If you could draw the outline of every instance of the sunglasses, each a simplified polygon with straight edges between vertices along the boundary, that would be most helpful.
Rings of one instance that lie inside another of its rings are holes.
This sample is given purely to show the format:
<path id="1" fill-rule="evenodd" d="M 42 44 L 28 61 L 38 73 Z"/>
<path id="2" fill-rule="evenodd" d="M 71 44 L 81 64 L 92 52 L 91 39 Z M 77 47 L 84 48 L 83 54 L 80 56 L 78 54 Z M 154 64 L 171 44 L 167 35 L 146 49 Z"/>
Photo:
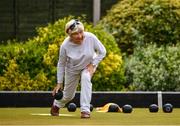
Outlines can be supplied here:
<path id="1" fill-rule="evenodd" d="M 67 31 L 70 29 L 71 31 L 75 29 L 73 28 L 77 27 L 75 26 L 80 24 L 78 19 L 75 19 L 75 22 L 71 25 L 70 26 Z"/>

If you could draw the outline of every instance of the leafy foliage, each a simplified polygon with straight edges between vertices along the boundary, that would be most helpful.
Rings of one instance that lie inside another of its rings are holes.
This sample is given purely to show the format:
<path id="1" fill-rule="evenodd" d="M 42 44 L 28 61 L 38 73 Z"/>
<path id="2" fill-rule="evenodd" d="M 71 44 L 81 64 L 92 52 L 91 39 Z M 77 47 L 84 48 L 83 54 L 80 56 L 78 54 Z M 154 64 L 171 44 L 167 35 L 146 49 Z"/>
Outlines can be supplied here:
<path id="1" fill-rule="evenodd" d="M 136 90 L 142 90 L 159 91 L 157 90 L 166 91 L 180 91 L 180 66 L 179 68 L 180 60 L 180 44 L 177 44 L 177 46 L 163 46 L 159 47 L 158 48 L 156 44 L 149 44 L 148 46 L 144 48 L 140 48 L 136 49 L 133 55 L 129 57 L 129 58 L 126 62 L 126 74 L 128 83 L 134 85 Z"/>
<path id="2" fill-rule="evenodd" d="M 175 44 L 179 42 L 180 38 L 180 1 L 178 0 L 121 0 L 120 2 L 113 6 L 111 10 L 108 13 L 102 20 L 100 24 L 104 26 L 107 31 L 111 33 L 115 38 L 118 44 L 122 51 L 122 52 L 126 52 L 128 54 L 132 54 L 133 52 L 134 46 L 142 46 L 147 43 L 155 43 L 158 45 Z"/>

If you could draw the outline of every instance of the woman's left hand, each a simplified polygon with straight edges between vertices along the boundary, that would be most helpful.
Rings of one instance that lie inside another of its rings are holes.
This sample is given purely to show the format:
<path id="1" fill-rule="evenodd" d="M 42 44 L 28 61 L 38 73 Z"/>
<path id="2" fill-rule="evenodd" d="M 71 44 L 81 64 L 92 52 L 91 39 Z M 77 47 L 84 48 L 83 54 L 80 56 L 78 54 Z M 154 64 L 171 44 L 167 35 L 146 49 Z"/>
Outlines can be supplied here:
<path id="1" fill-rule="evenodd" d="M 95 71 L 95 66 L 94 68 L 93 64 L 88 64 L 87 66 L 87 70 L 88 70 L 92 78 L 92 74 L 93 75 Z"/>

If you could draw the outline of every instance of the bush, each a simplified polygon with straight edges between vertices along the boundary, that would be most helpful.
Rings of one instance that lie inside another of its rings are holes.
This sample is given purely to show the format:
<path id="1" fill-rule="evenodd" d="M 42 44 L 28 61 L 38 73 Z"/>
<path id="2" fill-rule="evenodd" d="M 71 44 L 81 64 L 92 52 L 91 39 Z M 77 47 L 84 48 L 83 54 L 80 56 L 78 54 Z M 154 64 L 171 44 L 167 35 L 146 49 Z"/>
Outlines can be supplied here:
<path id="1" fill-rule="evenodd" d="M 26 44 L 15 44 L 1 45 L 0 56 L 0 62 L 1 60 L 0 67 L 0 90 L 46 90 L 50 89 L 50 82 L 47 78 L 46 73 L 43 72 L 44 67 L 42 63 L 43 55 L 46 51 L 45 48 L 38 46 L 38 45 L 31 42 L 27 42 Z"/>
<path id="2" fill-rule="evenodd" d="M 180 1 L 178 0 L 121 0 L 121 1 L 112 7 L 112 8 L 105 17 L 104 17 L 100 23 L 102 25 L 104 25 L 105 29 L 113 35 L 122 51 L 122 52 L 126 52 L 128 54 L 132 54 L 134 46 L 140 45 L 142 46 L 146 43 L 155 43 L 158 45 L 175 44 L 179 42 L 180 38 Z"/>
<path id="3" fill-rule="evenodd" d="M 180 66 L 179 68 L 180 60 L 180 44 L 177 44 L 177 46 L 163 46 L 159 47 L 158 48 L 156 44 L 151 44 L 144 48 L 140 48 L 136 49 L 134 53 L 126 62 L 126 70 L 127 82 L 135 87 L 136 90 L 142 90 L 147 91 L 145 90 L 152 91 L 157 91 L 161 90 L 162 91 L 180 91 Z"/>
<path id="4" fill-rule="evenodd" d="M 33 38 L 28 40 L 24 42 L 24 44 L 16 42 L 11 43 L 7 45 L 0 45 L 1 50 L 0 51 L 0 90 L 52 90 L 56 82 L 56 67 L 58 59 L 59 46 L 61 45 L 65 37 L 64 27 L 67 22 L 74 17 L 67 17 L 57 21 L 53 24 L 49 24 L 48 26 L 38 28 L 37 31 L 38 35 Z M 124 69 L 121 54 L 113 36 L 103 31 L 101 26 L 94 27 L 90 24 L 83 22 L 85 26 L 86 30 L 92 32 L 97 35 L 97 36 L 105 46 L 107 50 L 107 55 L 105 59 L 101 62 L 95 75 L 93 78 L 93 90 L 119 90 L 123 88 L 124 76 Z"/>

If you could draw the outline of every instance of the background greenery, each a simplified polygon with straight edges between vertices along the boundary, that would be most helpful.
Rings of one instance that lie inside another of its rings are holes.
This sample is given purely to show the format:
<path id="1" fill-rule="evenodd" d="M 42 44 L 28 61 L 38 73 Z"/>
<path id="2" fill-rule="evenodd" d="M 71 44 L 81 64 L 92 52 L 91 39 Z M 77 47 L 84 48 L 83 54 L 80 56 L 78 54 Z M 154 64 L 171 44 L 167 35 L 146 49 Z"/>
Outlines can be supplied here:
<path id="1" fill-rule="evenodd" d="M 133 54 L 133 49 L 137 46 L 142 46 L 146 43 L 155 43 L 159 45 L 170 44 L 175 44 L 180 42 L 180 1 L 178 0 L 123 0 L 118 3 L 114 5 L 108 13 L 102 20 L 100 24 L 104 26 L 106 30 L 110 32 L 116 39 L 116 41 L 123 52 L 125 52 L 129 54 Z"/>
<path id="2" fill-rule="evenodd" d="M 100 25 L 103 25 L 105 30 L 112 34 L 115 38 L 117 43 L 123 54 L 123 59 L 125 63 L 125 72 L 126 80 L 125 87 L 131 87 L 130 90 L 146 90 L 155 91 L 159 90 L 168 91 L 180 91 L 180 75 L 179 71 L 180 67 L 180 55 L 179 51 L 180 35 L 180 0 L 122 0 L 111 8 L 107 15 L 100 21 Z"/>
<path id="3" fill-rule="evenodd" d="M 155 44 L 149 44 L 147 47 L 143 48 L 138 48 L 135 50 L 133 55 L 126 59 L 126 70 L 127 84 L 131 84 L 136 87 L 134 88 L 137 90 L 141 90 L 148 91 L 146 90 L 153 91 L 180 91 L 180 43 L 175 46 L 161 46 L 159 47 Z"/>

